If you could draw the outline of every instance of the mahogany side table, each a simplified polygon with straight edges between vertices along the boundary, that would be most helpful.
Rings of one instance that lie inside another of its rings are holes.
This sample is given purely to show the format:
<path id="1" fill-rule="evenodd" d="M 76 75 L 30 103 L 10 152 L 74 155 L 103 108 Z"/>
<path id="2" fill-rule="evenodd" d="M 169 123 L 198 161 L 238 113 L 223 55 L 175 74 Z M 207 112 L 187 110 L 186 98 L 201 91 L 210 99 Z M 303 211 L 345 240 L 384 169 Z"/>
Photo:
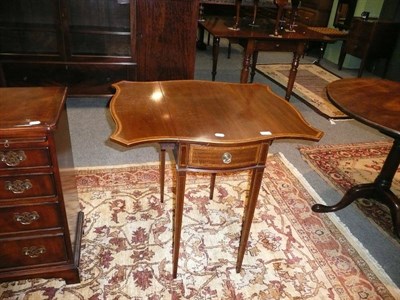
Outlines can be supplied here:
<path id="1" fill-rule="evenodd" d="M 185 182 L 187 172 L 209 172 L 215 180 L 215 173 L 230 171 L 252 170 L 248 203 L 245 210 L 237 260 L 236 271 L 240 272 L 267 157 L 268 149 L 273 140 L 285 138 L 319 140 L 324 133 L 309 126 L 295 108 L 289 103 L 272 92 L 268 86 L 257 84 L 228 83 L 192 80 L 188 81 L 137 82 L 123 81 L 113 85 L 117 90 L 110 104 L 111 114 L 116 124 L 116 128 L 110 139 L 116 142 L 129 147 L 145 143 L 161 143 L 161 177 L 163 177 L 165 148 L 173 144 L 176 164 L 176 196 L 173 229 L 173 277 L 176 278 L 177 272 L 184 200 Z M 163 194 L 163 182 L 161 182 L 161 194 Z"/>

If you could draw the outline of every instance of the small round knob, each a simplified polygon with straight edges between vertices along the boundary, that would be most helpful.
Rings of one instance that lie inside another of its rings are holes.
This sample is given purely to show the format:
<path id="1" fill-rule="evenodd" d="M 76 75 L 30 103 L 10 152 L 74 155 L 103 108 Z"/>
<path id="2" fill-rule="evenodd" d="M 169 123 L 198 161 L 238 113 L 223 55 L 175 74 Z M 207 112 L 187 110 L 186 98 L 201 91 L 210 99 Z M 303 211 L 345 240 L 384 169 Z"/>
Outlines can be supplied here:
<path id="1" fill-rule="evenodd" d="M 223 163 L 227 164 L 231 163 L 232 159 L 232 155 L 228 152 L 226 152 L 222 155 L 222 159 Z"/>

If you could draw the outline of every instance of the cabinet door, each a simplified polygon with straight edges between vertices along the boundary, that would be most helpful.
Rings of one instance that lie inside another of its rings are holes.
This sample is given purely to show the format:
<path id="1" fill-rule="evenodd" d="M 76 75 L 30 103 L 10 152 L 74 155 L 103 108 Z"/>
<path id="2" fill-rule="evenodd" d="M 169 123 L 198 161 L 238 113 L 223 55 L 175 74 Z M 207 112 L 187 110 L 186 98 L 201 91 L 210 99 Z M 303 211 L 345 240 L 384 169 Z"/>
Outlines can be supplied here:
<path id="1" fill-rule="evenodd" d="M 50 57 L 51 55 L 55 60 L 61 56 L 62 36 L 59 27 L 60 20 L 58 15 L 59 9 L 59 2 L 54 0 L 0 0 L 0 55 L 12 53 L 20 56 L 21 55 L 40 58 L 38 55 Z"/>
<path id="2" fill-rule="evenodd" d="M 134 5 L 135 0 L 69 0 L 66 1 L 67 11 L 66 25 L 67 31 L 67 37 L 69 40 L 67 52 L 72 58 L 77 59 L 80 57 L 85 60 L 89 60 L 88 55 L 95 59 L 96 57 L 107 57 L 115 61 L 120 57 L 126 59 L 133 56 L 131 45 L 131 33 L 133 20 L 131 20 L 131 1 Z"/>
<path id="3" fill-rule="evenodd" d="M 193 79 L 194 75 L 194 68 L 196 45 L 196 40 L 198 9 L 199 0 L 137 0 L 137 46 L 138 80 L 148 81 L 153 80 Z"/>

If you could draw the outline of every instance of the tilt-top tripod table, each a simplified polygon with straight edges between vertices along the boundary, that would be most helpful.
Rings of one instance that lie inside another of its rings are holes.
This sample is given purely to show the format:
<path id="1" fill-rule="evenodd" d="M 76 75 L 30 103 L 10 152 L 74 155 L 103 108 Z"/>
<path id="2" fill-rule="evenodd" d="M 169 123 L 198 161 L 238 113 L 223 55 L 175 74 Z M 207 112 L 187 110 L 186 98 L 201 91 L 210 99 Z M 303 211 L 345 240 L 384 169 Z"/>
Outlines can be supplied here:
<path id="1" fill-rule="evenodd" d="M 400 161 L 400 83 L 392 81 L 379 79 L 372 79 L 352 78 L 350 79 L 343 79 L 330 83 L 327 87 L 327 93 L 328 97 L 337 107 L 350 116 L 364 124 L 376 129 L 394 139 L 393 145 L 389 153 L 379 174 L 373 183 L 361 184 L 355 186 L 348 190 L 340 202 L 332 206 L 328 206 L 317 204 L 312 207 L 313 211 L 318 212 L 333 212 L 344 208 L 356 200 L 362 198 L 371 198 L 380 201 L 385 204 L 390 208 L 395 235 L 400 236 L 400 201 L 397 197 L 390 189 L 393 178 L 398 168 Z"/>

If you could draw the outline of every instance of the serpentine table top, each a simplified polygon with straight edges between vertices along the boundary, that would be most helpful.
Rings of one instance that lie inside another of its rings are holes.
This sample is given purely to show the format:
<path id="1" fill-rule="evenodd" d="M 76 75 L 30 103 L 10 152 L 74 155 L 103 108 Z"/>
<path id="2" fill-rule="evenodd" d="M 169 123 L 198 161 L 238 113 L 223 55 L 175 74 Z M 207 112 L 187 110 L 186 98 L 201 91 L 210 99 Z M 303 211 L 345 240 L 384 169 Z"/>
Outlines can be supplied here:
<path id="1" fill-rule="evenodd" d="M 111 114 L 116 124 L 116 128 L 110 139 L 126 146 L 133 146 L 144 143 L 161 143 L 160 184 L 160 200 L 163 201 L 165 158 L 165 150 L 172 145 L 176 163 L 176 196 L 173 229 L 173 277 L 177 277 L 177 271 L 182 223 L 186 175 L 187 171 L 211 173 L 210 199 L 212 197 L 215 180 L 215 174 L 229 171 L 248 170 L 252 171 L 249 195 L 242 228 L 236 267 L 236 271 L 240 272 L 264 170 L 269 146 L 273 140 L 285 138 L 319 140 L 324 133 L 309 126 L 297 110 L 289 103 L 272 92 L 268 86 L 259 84 L 246 84 L 188 80 L 148 82 L 130 82 L 124 81 L 113 85 L 117 90 L 110 104 Z"/>

